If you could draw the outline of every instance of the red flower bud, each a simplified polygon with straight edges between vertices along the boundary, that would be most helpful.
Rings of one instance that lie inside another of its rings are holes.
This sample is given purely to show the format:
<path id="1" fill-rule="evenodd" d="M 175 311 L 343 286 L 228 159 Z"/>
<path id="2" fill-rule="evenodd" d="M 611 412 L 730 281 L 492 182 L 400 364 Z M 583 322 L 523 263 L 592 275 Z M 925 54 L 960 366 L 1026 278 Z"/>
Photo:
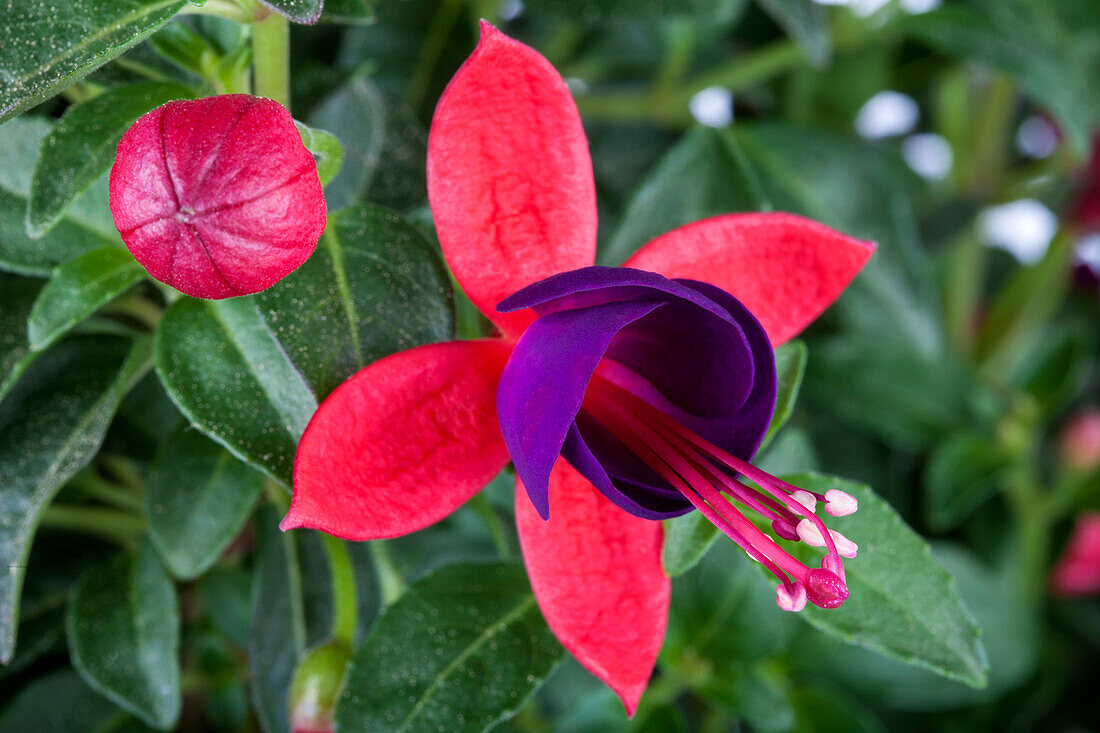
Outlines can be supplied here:
<path id="1" fill-rule="evenodd" d="M 110 177 L 110 205 L 115 223 L 128 249 L 153 277 L 191 296 L 214 299 L 250 294 L 266 289 L 301 265 L 313 251 L 326 223 L 326 208 L 314 158 L 304 146 L 288 110 L 271 100 L 243 95 L 224 95 L 192 101 L 173 101 L 141 117 L 121 139 Z"/>
<path id="2" fill-rule="evenodd" d="M 334 728 L 333 716 L 337 700 L 342 687 L 350 654 L 341 642 L 331 641 L 309 649 L 296 667 L 289 694 L 289 706 L 290 726 L 292 733 L 331 733 Z"/>

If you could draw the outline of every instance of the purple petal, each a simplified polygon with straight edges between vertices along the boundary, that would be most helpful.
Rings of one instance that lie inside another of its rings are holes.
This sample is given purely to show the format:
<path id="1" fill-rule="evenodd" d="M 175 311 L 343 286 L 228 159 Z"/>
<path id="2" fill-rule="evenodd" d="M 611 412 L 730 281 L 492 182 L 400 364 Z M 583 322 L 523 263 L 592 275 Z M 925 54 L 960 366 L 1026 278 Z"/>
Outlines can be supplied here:
<path id="1" fill-rule="evenodd" d="M 659 301 L 612 302 L 612 303 L 548 314 L 537 319 L 520 338 L 501 376 L 497 396 L 497 409 L 501 430 L 519 476 L 540 515 L 545 519 L 549 516 L 548 496 L 549 476 L 582 403 L 589 380 L 612 339 L 623 327 L 662 306 Z"/>
<path id="2" fill-rule="evenodd" d="M 557 275 L 523 289 L 497 306 L 502 310 L 533 307 L 540 316 L 528 332 L 546 320 L 555 325 L 554 340 L 562 345 L 551 351 L 542 346 L 543 338 L 519 343 L 508 366 L 518 373 L 500 384 L 498 406 L 510 400 L 513 433 L 529 423 L 532 436 L 527 443 L 508 438 L 504 412 L 500 413 L 506 441 L 535 506 L 544 517 L 548 511 L 545 487 L 558 452 L 612 501 L 631 514 L 651 519 L 675 516 L 691 509 L 687 501 L 581 407 L 585 387 L 598 363 L 601 376 L 637 395 L 703 437 L 739 457 L 751 459 L 769 426 L 777 394 L 773 348 L 758 321 L 739 301 L 716 287 L 689 280 L 672 281 L 651 273 L 625 268 L 592 267 Z M 590 342 L 592 329 L 599 333 L 599 357 L 585 345 L 584 378 L 572 377 L 572 390 L 553 388 L 541 398 L 553 404 L 539 405 L 539 400 L 527 400 L 538 409 L 525 415 L 513 390 L 536 390 L 568 364 L 572 372 L 577 357 L 573 350 Z M 626 303 L 643 304 L 649 310 L 635 318 L 601 316 L 599 325 L 586 322 L 596 314 L 618 313 Z M 538 410 L 553 413 L 549 432 Z M 534 366 L 539 367 L 521 379 L 517 374 Z M 533 348 L 541 352 L 536 358 L 525 352 Z"/>

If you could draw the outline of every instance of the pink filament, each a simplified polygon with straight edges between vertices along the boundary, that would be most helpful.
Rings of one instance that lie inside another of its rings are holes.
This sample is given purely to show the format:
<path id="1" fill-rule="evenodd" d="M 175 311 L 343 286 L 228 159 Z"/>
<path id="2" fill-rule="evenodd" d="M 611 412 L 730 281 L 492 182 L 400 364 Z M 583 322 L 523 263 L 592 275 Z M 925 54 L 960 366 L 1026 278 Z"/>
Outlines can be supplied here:
<path id="1" fill-rule="evenodd" d="M 713 524 L 778 578 L 790 594 L 795 592 L 793 582 L 807 587 L 811 601 L 828 608 L 839 606 L 847 596 L 843 565 L 833 537 L 819 517 L 789 495 L 800 489 L 770 475 L 703 439 L 672 418 L 630 392 L 597 376 L 590 384 L 585 405 L 587 410 L 653 470 L 676 489 Z M 788 553 L 744 516 L 722 495 L 722 491 L 764 516 L 792 528 L 798 517 L 807 518 L 820 531 L 828 553 L 822 563 L 822 569 L 811 570 Z M 718 468 L 722 464 L 758 484 L 766 494 L 731 478 Z M 809 492 L 820 500 L 825 498 L 815 492 Z"/>

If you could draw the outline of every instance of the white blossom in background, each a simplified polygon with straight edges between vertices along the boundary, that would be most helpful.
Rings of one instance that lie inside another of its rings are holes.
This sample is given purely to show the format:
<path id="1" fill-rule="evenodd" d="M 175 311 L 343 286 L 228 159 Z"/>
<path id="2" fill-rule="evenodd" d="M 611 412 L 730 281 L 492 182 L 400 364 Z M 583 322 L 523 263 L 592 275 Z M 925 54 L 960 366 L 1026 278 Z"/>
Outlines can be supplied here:
<path id="1" fill-rule="evenodd" d="M 1077 261 L 1086 265 L 1094 272 L 1100 273 L 1100 233 L 1094 233 L 1084 237 L 1075 244 L 1075 256 Z"/>
<path id="2" fill-rule="evenodd" d="M 1035 199 L 1022 199 L 998 206 L 988 208 L 979 216 L 979 225 L 987 245 L 1003 249 L 1014 255 L 1023 264 L 1030 265 L 1039 261 L 1045 254 L 1058 228 L 1058 220 L 1053 212 Z"/>
<path id="3" fill-rule="evenodd" d="M 689 104 L 689 110 L 696 121 L 703 125 L 714 127 L 725 127 L 732 123 L 734 117 L 732 92 L 722 87 L 710 87 L 700 91 L 693 96 Z"/>
<path id="4" fill-rule="evenodd" d="M 900 6 L 906 12 L 912 14 L 920 14 L 928 12 L 937 8 L 942 4 L 942 0 L 900 0 Z"/>
<path id="5" fill-rule="evenodd" d="M 1055 151 L 1059 143 L 1060 138 L 1057 128 L 1049 119 L 1039 115 L 1031 115 L 1023 121 L 1017 131 L 1015 139 L 1017 148 L 1021 154 L 1031 158 L 1039 159 L 1047 157 Z"/>
<path id="6" fill-rule="evenodd" d="M 926 180 L 942 180 L 950 173 L 953 162 L 953 151 L 948 141 L 941 135 L 930 133 L 922 133 L 909 136 L 903 140 L 901 148 L 902 156 L 911 169 Z"/>
<path id="7" fill-rule="evenodd" d="M 525 10 L 525 6 L 522 0 L 503 0 L 498 11 L 500 19 L 505 22 L 514 20 L 520 16 Z"/>
<path id="8" fill-rule="evenodd" d="M 855 121 L 855 128 L 862 137 L 872 139 L 904 135 L 910 132 L 916 127 L 920 115 L 918 105 L 914 99 L 897 91 L 885 90 L 874 95 L 860 108 Z"/>

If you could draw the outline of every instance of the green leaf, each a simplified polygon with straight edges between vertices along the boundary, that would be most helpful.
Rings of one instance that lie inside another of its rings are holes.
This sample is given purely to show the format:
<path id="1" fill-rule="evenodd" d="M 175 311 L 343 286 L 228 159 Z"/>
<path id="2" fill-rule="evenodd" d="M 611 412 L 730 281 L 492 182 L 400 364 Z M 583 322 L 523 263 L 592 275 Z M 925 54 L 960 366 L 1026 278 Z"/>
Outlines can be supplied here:
<path id="1" fill-rule="evenodd" d="M 121 245 L 109 211 L 106 178 L 99 180 L 78 200 L 56 228 L 40 239 L 34 240 L 27 235 L 25 221 L 32 175 L 41 142 L 52 128 L 46 120 L 34 117 L 20 117 L 0 125 L 0 159 L 5 163 L 0 168 L 0 269 L 24 274 L 48 276 L 54 267 L 84 252 L 109 244 Z"/>
<path id="2" fill-rule="evenodd" d="M 890 710 L 930 711 L 954 709 L 992 703 L 1030 678 L 1039 660 L 1041 629 L 1035 609 L 1019 592 L 1019 579 L 1012 562 L 1004 563 L 998 568 L 991 568 L 962 546 L 938 542 L 933 548 L 933 555 L 957 580 L 960 594 L 980 625 L 989 658 L 989 685 L 983 689 L 976 689 L 917 667 L 877 655 L 865 649 L 841 644 L 832 639 L 820 635 L 802 640 L 795 648 L 798 666 L 814 673 L 824 673 L 865 699 L 875 701 L 877 707 Z"/>
<path id="3" fill-rule="evenodd" d="M 798 43 L 807 59 L 814 67 L 821 68 L 828 64 L 831 53 L 831 40 L 828 27 L 828 20 L 825 8 L 811 0 L 757 0 L 758 4 Z"/>
<path id="4" fill-rule="evenodd" d="M 169 394 L 192 423 L 240 457 L 289 486 L 297 441 L 316 408 L 318 401 L 360 368 L 395 351 L 450 338 L 453 333 L 453 309 L 449 282 L 439 253 L 415 229 L 391 213 L 364 204 L 332 216 L 316 252 L 302 267 L 272 288 L 256 296 L 213 302 L 181 300 L 167 310 L 156 337 L 157 370 Z"/>
<path id="5" fill-rule="evenodd" d="M 481 731 L 516 713 L 565 654 L 545 623 L 532 594 L 522 565 L 514 563 L 487 564 L 459 564 L 442 567 L 411 586 L 380 618 L 371 634 L 354 655 L 336 712 L 336 726 L 342 730 L 434 731 L 442 728 L 458 731 Z"/>
<path id="6" fill-rule="evenodd" d="M 0 562 L 11 571 L 0 576 L 0 662 L 8 662 L 14 653 L 20 594 L 29 549 L 41 516 L 59 488 L 92 459 L 128 386 L 148 367 L 148 340 L 133 341 L 111 337 L 83 337 L 65 341 L 38 359 L 34 369 L 25 374 L 0 404 L 0 516 L 6 517 L 0 525 Z"/>
<path id="7" fill-rule="evenodd" d="M 88 684 L 110 700 L 156 728 L 168 730 L 179 717 L 181 703 L 179 673 L 179 609 L 174 585 L 150 546 L 145 544 L 135 556 L 125 555 L 92 570 L 82 581 L 70 603 L 66 621 L 66 632 L 73 665 Z"/>
<path id="8" fill-rule="evenodd" d="M 54 342 L 74 326 L 95 313 L 98 309 L 144 278 L 145 271 L 129 252 L 117 247 L 108 246 L 85 253 L 59 267 L 40 293 L 29 316 L 27 330 L 30 345 L 33 350 L 42 350 Z"/>
<path id="9" fill-rule="evenodd" d="M 734 139 L 710 127 L 696 127 L 689 131 L 665 156 L 637 190 L 621 216 L 617 227 L 598 255 L 598 260 L 605 264 L 620 264 L 648 241 L 679 226 L 711 216 L 737 211 L 767 210 L 771 208 L 752 169 Z"/>
<path id="10" fill-rule="evenodd" d="M 236 459 L 198 432 L 184 428 L 165 442 L 149 474 L 145 496 L 145 513 L 149 526 L 150 539 L 174 576 L 187 581 L 203 574 L 217 559 L 246 522 L 263 488 L 264 476 Z"/>
<path id="11" fill-rule="evenodd" d="M 924 510 L 930 527 L 942 533 L 955 528 L 987 500 L 997 493 L 1004 470 L 1011 465 L 1012 457 L 993 440 L 979 433 L 969 432 L 957 432 L 948 435 L 932 453 L 925 468 L 923 486 Z"/>
<path id="12" fill-rule="evenodd" d="M 348 377 L 372 362 L 397 351 L 454 338 L 454 314 L 451 284 L 439 252 L 413 226 L 388 211 L 365 203 L 332 215 L 317 250 L 300 269 L 272 288 L 257 296 L 261 309 L 292 362 L 297 365 L 319 398 L 324 398 Z"/>
<path id="13" fill-rule="evenodd" d="M 777 403 L 771 423 L 758 452 L 762 452 L 771 442 L 779 431 L 790 418 L 797 400 L 808 358 L 808 351 L 803 341 L 795 340 L 783 345 L 775 351 L 775 358 L 778 381 Z"/>
<path id="14" fill-rule="evenodd" d="M 0 78 L 5 79 L 0 91 L 0 122 L 20 113 L 77 81 L 94 69 L 116 57 L 163 25 L 185 5 L 185 0 L 74 0 L 63 5 L 32 0 L 0 0 L 0 16 L 6 19 L 0 29 L 0 48 L 5 49 L 0 64 Z"/>
<path id="15" fill-rule="evenodd" d="M 68 731 L 95 731 L 104 730 L 119 718 L 119 709 L 87 686 L 76 673 L 68 669 L 63 669 L 42 676 L 31 681 L 17 693 L 0 713 L 0 731 L 39 731 L 43 733 L 60 733 Z"/>
<path id="16" fill-rule="evenodd" d="M 253 297 L 203 301 L 187 298 L 179 300 L 167 310 L 155 336 L 154 351 L 157 372 L 171 398 L 191 423 L 243 459 L 290 487 L 297 442 L 317 407 L 316 398 L 261 314 Z"/>
<path id="17" fill-rule="evenodd" d="M 313 24 L 317 22 L 321 15 L 324 0 L 260 0 L 260 2 L 296 23 L 305 24 Z"/>
<path id="18" fill-rule="evenodd" d="M 331 210 L 337 210 L 369 198 L 372 202 L 401 211 L 408 211 L 422 204 L 426 198 L 426 180 L 423 162 L 426 155 L 426 134 L 416 115 L 402 105 L 389 102 L 370 80 L 359 77 L 338 89 L 321 102 L 310 117 L 309 125 L 329 131 L 341 141 L 346 151 L 345 165 L 325 192 Z"/>
<path id="19" fill-rule="evenodd" d="M 26 216 L 28 233 L 36 239 L 53 227 L 76 198 L 112 166 L 119 141 L 124 133 L 140 116 L 174 99 L 195 97 L 194 91 L 184 85 L 155 82 L 146 82 L 111 89 L 86 102 L 69 107 L 60 120 L 43 140 L 34 170 L 29 205 Z"/>
<path id="20" fill-rule="evenodd" d="M 823 495 L 829 489 L 840 489 L 858 498 L 859 511 L 849 516 L 829 519 L 830 528 L 841 532 L 859 545 L 858 557 L 845 561 L 849 598 L 839 609 L 826 610 L 810 605 L 799 614 L 817 628 L 840 639 L 979 688 L 986 684 L 989 666 L 976 624 L 959 596 L 954 579 L 932 558 L 928 544 L 902 521 L 895 511 L 867 486 L 820 474 L 806 473 L 783 477 L 788 482 Z M 805 563 L 818 565 L 821 553 L 800 543 L 781 543 Z"/>
<path id="21" fill-rule="evenodd" d="M 700 512 L 693 511 L 665 522 L 666 531 L 662 554 L 662 560 L 665 571 L 670 577 L 678 576 L 695 566 L 721 534 Z M 780 347 L 776 352 L 776 364 L 778 380 L 778 396 L 776 410 L 758 453 L 762 453 L 789 418 L 797 398 L 808 356 L 807 348 L 803 342 L 795 340 Z"/>
<path id="22" fill-rule="evenodd" d="M 316 159 L 318 174 L 322 186 L 327 186 L 338 174 L 343 164 L 344 158 L 344 149 L 339 140 L 332 134 L 319 129 L 312 128 L 300 122 L 295 121 L 304 145 Z"/>
<path id="23" fill-rule="evenodd" d="M 42 281 L 0 273 L 0 401 L 35 356 L 28 341 L 27 332 L 27 321 L 34 303 L 42 286 Z"/>

